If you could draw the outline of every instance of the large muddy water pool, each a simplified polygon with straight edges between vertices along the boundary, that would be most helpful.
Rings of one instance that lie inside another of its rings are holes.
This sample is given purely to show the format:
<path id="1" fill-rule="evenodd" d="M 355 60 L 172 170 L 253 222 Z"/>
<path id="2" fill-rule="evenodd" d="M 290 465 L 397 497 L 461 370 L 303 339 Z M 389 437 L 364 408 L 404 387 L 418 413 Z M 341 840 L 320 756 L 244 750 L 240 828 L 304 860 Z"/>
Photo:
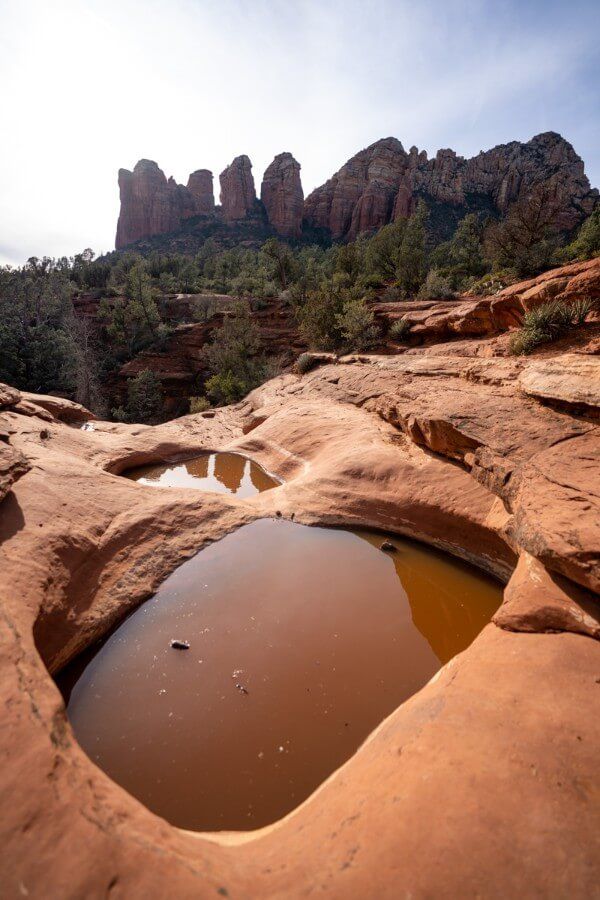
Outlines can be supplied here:
<path id="1" fill-rule="evenodd" d="M 228 452 L 201 453 L 190 459 L 143 466 L 124 472 L 125 477 L 156 487 L 174 487 L 189 488 L 221 493 L 228 493 L 243 499 L 278 486 L 279 482 L 265 471 L 258 463 L 239 454 Z"/>
<path id="2" fill-rule="evenodd" d="M 441 666 L 471 643 L 501 603 L 501 586 L 477 570 L 420 544 L 371 532 L 304 526 L 283 520 L 262 519 L 239 529 L 182 564 L 150 599 L 125 620 L 102 644 L 73 662 L 58 678 L 77 740 L 92 760 L 145 805 L 177 826 L 194 830 L 252 829 L 272 822 L 294 808 L 356 750 L 378 723 L 427 682 Z M 172 639 L 189 643 L 189 649 L 172 649 Z M 381 551 L 383 540 L 391 541 L 396 552 Z"/>

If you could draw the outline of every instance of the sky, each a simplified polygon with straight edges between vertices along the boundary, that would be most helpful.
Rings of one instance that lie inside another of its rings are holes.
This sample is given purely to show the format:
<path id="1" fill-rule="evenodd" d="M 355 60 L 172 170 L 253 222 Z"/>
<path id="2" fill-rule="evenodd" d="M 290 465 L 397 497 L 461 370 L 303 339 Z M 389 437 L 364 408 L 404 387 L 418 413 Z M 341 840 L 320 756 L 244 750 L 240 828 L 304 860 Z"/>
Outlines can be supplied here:
<path id="1" fill-rule="evenodd" d="M 69 256 L 89 246 L 97 252 L 113 249 L 119 205 L 117 173 L 143 157 L 153 159 L 180 183 L 196 168 L 211 168 L 218 196 L 218 173 L 242 152 L 251 157 L 257 190 L 266 166 L 278 152 L 291 151 L 301 164 L 305 195 L 335 172 L 350 156 L 379 138 L 392 135 L 433 155 L 438 148 L 451 147 L 464 157 L 512 140 L 525 141 L 543 131 L 556 130 L 571 142 L 584 161 L 592 186 L 600 185 L 600 1 L 590 0 L 271 0 L 0 0 L 0 101 L 4 124 L 0 145 L 0 263 L 22 264 L 30 255 Z"/>

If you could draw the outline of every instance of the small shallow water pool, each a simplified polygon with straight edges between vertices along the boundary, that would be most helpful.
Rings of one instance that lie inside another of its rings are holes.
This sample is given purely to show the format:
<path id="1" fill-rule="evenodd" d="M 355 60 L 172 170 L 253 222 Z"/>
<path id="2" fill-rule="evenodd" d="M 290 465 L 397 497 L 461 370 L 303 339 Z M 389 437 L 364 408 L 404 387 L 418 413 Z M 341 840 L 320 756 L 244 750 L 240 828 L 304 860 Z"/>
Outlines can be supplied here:
<path id="1" fill-rule="evenodd" d="M 228 452 L 203 453 L 190 459 L 143 466 L 122 473 L 127 477 L 140 483 L 157 487 L 180 487 L 234 495 L 242 499 L 270 489 L 279 486 L 280 482 L 267 472 L 256 462 L 239 454 Z"/>
<path id="2" fill-rule="evenodd" d="M 294 808 L 351 755 L 380 721 L 425 684 L 441 666 L 471 643 L 501 603 L 501 586 L 476 569 L 418 543 L 372 532 L 304 526 L 283 520 L 263 519 L 242 527 L 183 563 L 162 586 L 103 642 L 72 663 L 58 678 L 76 737 L 91 759 L 134 796 L 175 825 L 194 830 L 249 829 L 271 823 Z M 189 650 L 172 649 L 171 639 L 189 642 Z M 384 538 L 394 546 L 393 553 L 380 550 Z"/>

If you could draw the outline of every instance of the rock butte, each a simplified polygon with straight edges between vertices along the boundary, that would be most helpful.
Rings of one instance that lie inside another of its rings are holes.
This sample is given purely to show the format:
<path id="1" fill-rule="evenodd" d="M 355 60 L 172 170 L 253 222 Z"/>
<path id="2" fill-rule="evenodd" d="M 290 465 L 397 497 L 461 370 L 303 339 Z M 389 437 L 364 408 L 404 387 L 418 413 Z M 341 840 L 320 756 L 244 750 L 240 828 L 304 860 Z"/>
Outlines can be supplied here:
<path id="1" fill-rule="evenodd" d="M 442 304 L 413 309 L 428 337 L 422 346 L 392 355 L 320 357 L 318 367 L 303 377 L 288 373 L 263 385 L 237 405 L 151 427 L 98 422 L 90 432 L 76 427 L 86 411 L 65 401 L 0 388 L 2 467 L 0 578 L 3 614 L 0 688 L 4 705 L 0 870 L 4 896 L 297 897 L 324 891 L 333 897 L 596 896 L 600 879 L 600 797 L 596 755 L 600 737 L 600 606 L 600 458 L 598 325 L 590 324 L 568 340 L 525 359 L 504 356 L 505 327 L 548 291 L 576 298 L 576 286 L 598 291 L 598 260 L 557 270 L 495 296 L 462 301 L 459 316 Z M 352 758 L 287 818 L 254 833 L 202 835 L 180 831 L 152 814 L 96 768 L 74 741 L 61 698 L 44 664 L 54 673 L 158 587 L 169 573 L 203 546 L 254 519 L 278 514 L 306 524 L 366 525 L 420 538 L 496 573 L 507 582 L 502 606 L 474 643 L 382 723 Z M 283 486 L 246 500 L 174 489 L 158 490 L 115 476 L 125 468 L 214 447 L 242 452 L 284 480 Z"/>
<path id="2" fill-rule="evenodd" d="M 155 162 L 140 159 L 132 172 L 121 168 L 119 175 L 121 205 L 116 238 L 117 250 L 144 238 L 178 231 L 189 218 L 198 215 L 230 224 L 254 219 L 264 240 L 266 226 L 283 237 L 296 239 L 319 230 L 334 239 L 352 239 L 362 232 L 372 231 L 413 211 L 419 198 L 424 199 L 441 224 L 440 236 L 449 237 L 458 220 L 468 212 L 505 213 L 512 202 L 527 196 L 534 186 L 541 182 L 551 190 L 560 212 L 560 225 L 570 230 L 591 213 L 598 198 L 598 190 L 590 188 L 582 161 L 569 143 L 557 133 L 546 132 L 525 143 L 515 141 L 480 153 L 469 160 L 459 156 L 451 149 L 440 149 L 432 160 L 413 146 L 407 154 L 398 138 L 383 138 L 353 156 L 342 168 L 304 200 L 299 164 L 289 152 L 278 154 L 265 171 L 261 189 L 261 201 L 257 200 L 249 157 L 240 155 L 220 174 L 220 208 L 214 208 L 211 173 L 204 169 L 191 174 L 186 187 L 166 178 Z"/>

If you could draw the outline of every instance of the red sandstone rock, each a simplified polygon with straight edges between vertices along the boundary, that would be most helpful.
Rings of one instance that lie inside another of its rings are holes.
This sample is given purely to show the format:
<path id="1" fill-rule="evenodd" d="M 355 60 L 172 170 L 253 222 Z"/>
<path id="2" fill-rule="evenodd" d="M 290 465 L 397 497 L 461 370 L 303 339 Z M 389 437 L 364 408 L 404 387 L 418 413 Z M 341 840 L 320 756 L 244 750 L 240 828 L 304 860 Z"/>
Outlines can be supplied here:
<path id="1" fill-rule="evenodd" d="M 329 229 L 334 238 L 347 237 L 352 238 L 362 231 L 379 227 L 390 221 L 401 178 L 408 167 L 408 157 L 399 140 L 390 137 L 379 141 L 354 156 L 326 184 L 312 192 L 305 202 L 304 215 L 310 225 Z"/>
<path id="2" fill-rule="evenodd" d="M 25 456 L 7 443 L 0 439 L 0 501 L 2 501 L 6 495 L 11 489 L 15 482 L 30 470 L 31 466 Z"/>
<path id="3" fill-rule="evenodd" d="M 220 199 L 224 217 L 227 222 L 243 219 L 253 210 L 256 199 L 254 180 L 252 174 L 252 165 L 248 156 L 242 155 L 235 158 L 231 164 L 220 174 L 220 184 L 221 188 Z"/>
<path id="4" fill-rule="evenodd" d="M 285 152 L 277 155 L 264 173 L 261 189 L 261 198 L 264 204 L 269 222 L 280 235 L 297 239 L 301 235 L 304 199 L 300 176 L 300 165 L 290 153 Z"/>
<path id="5" fill-rule="evenodd" d="M 600 719 L 595 715 L 600 665 L 600 479 L 599 428 L 573 413 L 584 391 L 590 359 L 572 351 L 553 360 L 494 357 L 495 339 L 460 342 L 463 352 L 417 347 L 410 354 L 323 357 L 323 365 L 302 377 L 286 374 L 267 382 L 235 406 L 187 417 L 157 427 L 96 422 L 94 431 L 82 431 L 57 420 L 66 416 L 65 400 L 26 395 L 0 384 L 0 494 L 4 457 L 10 480 L 0 511 L 0 700 L 5 711 L 0 733 L 0 883 L 4 897 L 138 896 L 299 898 L 324 891 L 333 897 L 593 897 L 600 881 L 600 829 L 598 829 L 597 749 Z M 367 525 L 411 535 L 508 579 L 503 606 L 472 645 L 380 724 L 354 756 L 296 810 L 270 827 L 244 835 L 183 833 L 151 813 L 102 773 L 78 746 L 44 662 L 52 672 L 106 633 L 185 559 L 210 542 L 259 517 L 279 514 L 310 525 Z M 114 476 L 127 467 L 216 447 L 241 451 L 283 479 L 283 484 L 250 500 L 204 493 L 201 499 L 182 489 L 158 490 Z M 566 407 L 555 411 L 522 391 L 543 383 Z M 546 280 L 595 284 L 588 263 Z M 27 477 L 14 480 L 6 451 L 18 454 L 29 468 Z M 406 304 L 432 316 L 435 303 Z M 482 349 L 487 342 L 490 354 L 467 354 L 469 342 Z"/>
<path id="6" fill-rule="evenodd" d="M 183 217 L 183 208 L 189 210 L 191 199 L 183 194 L 172 179 L 168 181 L 163 172 L 154 161 L 140 159 L 132 172 L 124 169 L 119 169 L 119 181 L 121 208 L 117 227 L 116 248 L 119 249 L 141 238 L 169 232 L 179 228 Z"/>
<path id="7" fill-rule="evenodd" d="M 21 398 L 21 392 L 14 388 L 0 382 L 0 410 L 15 405 Z"/>
<path id="8" fill-rule="evenodd" d="M 588 261 L 572 263 L 563 267 L 550 270 L 532 279 L 512 285 L 490 297 L 463 297 L 450 301 L 374 302 L 373 308 L 379 323 L 386 324 L 405 317 L 411 325 L 410 339 L 438 343 L 442 340 L 460 336 L 490 336 L 521 325 L 526 312 L 549 300 L 569 302 L 585 298 L 600 299 L 600 257 Z"/>
<path id="9" fill-rule="evenodd" d="M 119 180 L 121 207 L 117 229 L 116 248 L 120 249 L 140 239 L 178 230 L 186 219 L 198 214 L 214 214 L 214 198 L 212 184 L 212 174 L 207 170 L 198 170 L 189 176 L 188 186 L 177 184 L 172 177 L 168 179 L 154 161 L 140 160 L 132 172 L 124 169 L 119 170 Z"/>
<path id="10" fill-rule="evenodd" d="M 600 358 L 581 354 L 562 354 L 552 358 L 532 361 L 520 374 L 519 383 L 522 390 L 529 395 L 553 403 L 570 406 L 581 411 L 600 416 Z"/>
<path id="11" fill-rule="evenodd" d="M 190 174 L 187 185 L 187 189 L 194 199 L 195 208 L 195 214 L 210 214 L 214 212 L 215 207 L 213 185 L 213 175 L 209 170 L 201 169 Z"/>
<path id="12" fill-rule="evenodd" d="M 7 409 L 16 448 L 36 464 L 2 503 L 0 518 L 0 592 L 3 604 L 0 693 L 5 713 L 2 732 L 0 880 L 6 897 L 159 896 L 301 897 L 324 890 L 333 897 L 567 896 L 582 900 L 594 895 L 600 876 L 596 775 L 600 723 L 596 715 L 600 646 L 579 589 L 548 574 L 538 554 L 555 570 L 575 553 L 590 567 L 597 544 L 583 522 L 581 485 L 573 482 L 574 460 L 589 466 L 590 446 L 572 449 L 592 436 L 587 425 L 521 397 L 517 387 L 518 361 L 432 358 L 421 364 L 415 356 L 364 360 L 323 366 L 301 378 L 287 374 L 264 385 L 235 407 L 217 410 L 211 420 L 193 415 L 155 428 L 98 422 L 93 433 L 54 423 L 52 441 L 41 440 L 44 421 Z M 419 537 L 507 577 L 522 555 L 497 622 L 382 723 L 343 767 L 288 817 L 255 833 L 202 835 L 182 832 L 151 813 L 103 774 L 76 744 L 61 698 L 42 661 L 54 671 L 150 594 L 177 565 L 207 543 L 256 518 L 278 511 L 307 524 L 366 524 Z M 109 474 L 132 464 L 218 446 L 248 453 L 286 480 L 280 488 L 247 501 L 208 493 L 200 499 L 181 489 L 158 490 Z M 442 422 L 493 450 L 514 468 L 532 462 L 525 481 L 532 493 L 514 493 L 510 509 L 465 466 L 418 445 L 374 410 L 385 394 L 398 408 L 419 405 L 419 419 Z M 528 505 L 539 491 L 530 474 L 539 466 L 548 479 L 535 510 Z M 463 396 L 461 417 L 458 404 L 442 406 L 444 392 Z M 526 565 L 522 540 L 536 561 Z M 565 441 L 571 424 L 580 430 Z"/>
<path id="13" fill-rule="evenodd" d="M 570 301 L 587 298 L 600 300 L 600 256 L 587 261 L 573 263 L 563 267 L 552 269 L 532 279 L 509 286 L 491 298 L 491 310 L 500 327 L 507 328 L 521 324 L 524 313 L 550 300 Z"/>
<path id="14" fill-rule="evenodd" d="M 541 563 L 524 551 L 520 557 L 519 562 L 505 590 L 504 602 L 492 620 L 506 630 L 530 632 L 552 632 L 569 631 L 600 639 L 600 606 L 592 594 L 576 588 L 560 576 L 550 574 Z"/>
<path id="15" fill-rule="evenodd" d="M 328 181 L 310 194 L 305 203 L 305 219 L 312 225 L 328 228 L 334 237 L 354 238 L 358 233 L 379 227 L 396 218 L 408 215 L 414 208 L 417 196 L 424 198 L 426 202 L 451 204 L 461 208 L 462 215 L 469 211 L 472 195 L 487 199 L 502 214 L 514 202 L 527 194 L 539 181 L 549 186 L 560 207 L 560 225 L 566 229 L 571 229 L 591 213 L 599 194 L 591 189 L 581 161 L 570 144 L 557 134 L 549 132 L 537 136 L 527 143 L 514 142 L 496 147 L 467 161 L 449 149 L 439 150 L 432 161 L 413 147 L 408 155 L 394 137 L 378 141 L 352 158 Z"/>
<path id="16" fill-rule="evenodd" d="M 27 392 L 22 392 L 22 398 L 32 403 L 37 407 L 47 411 L 56 420 L 70 424 L 80 424 L 97 418 L 94 414 L 80 404 L 63 398 L 49 395 L 34 394 Z"/>

